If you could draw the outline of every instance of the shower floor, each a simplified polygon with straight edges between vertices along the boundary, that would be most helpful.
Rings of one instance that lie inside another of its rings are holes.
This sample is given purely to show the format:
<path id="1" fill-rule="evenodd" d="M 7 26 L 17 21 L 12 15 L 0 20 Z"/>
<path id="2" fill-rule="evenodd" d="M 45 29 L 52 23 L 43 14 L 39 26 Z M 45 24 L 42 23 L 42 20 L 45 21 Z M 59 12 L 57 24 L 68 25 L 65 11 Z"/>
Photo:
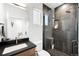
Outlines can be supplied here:
<path id="1" fill-rule="evenodd" d="M 51 56 L 69 56 L 69 55 L 56 49 L 49 49 L 48 52 L 49 52 Z"/>

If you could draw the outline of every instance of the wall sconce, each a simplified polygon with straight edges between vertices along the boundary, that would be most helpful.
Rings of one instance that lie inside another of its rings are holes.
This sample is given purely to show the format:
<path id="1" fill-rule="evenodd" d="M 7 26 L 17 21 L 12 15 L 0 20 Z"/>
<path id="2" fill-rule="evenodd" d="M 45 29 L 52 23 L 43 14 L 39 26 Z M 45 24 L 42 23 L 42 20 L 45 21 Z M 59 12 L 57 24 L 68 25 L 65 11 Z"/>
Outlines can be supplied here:
<path id="1" fill-rule="evenodd" d="M 12 21 L 11 19 L 11 25 L 13 28 L 14 23 L 13 19 Z"/>

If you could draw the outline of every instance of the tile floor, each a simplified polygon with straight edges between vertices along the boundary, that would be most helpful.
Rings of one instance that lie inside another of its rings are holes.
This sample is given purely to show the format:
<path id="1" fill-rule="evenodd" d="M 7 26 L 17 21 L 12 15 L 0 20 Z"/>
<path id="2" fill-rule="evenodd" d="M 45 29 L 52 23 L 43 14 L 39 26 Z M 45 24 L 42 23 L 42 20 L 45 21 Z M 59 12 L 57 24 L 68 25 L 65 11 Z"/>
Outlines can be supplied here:
<path id="1" fill-rule="evenodd" d="M 49 49 L 48 52 L 49 52 L 51 56 L 70 56 L 66 54 L 66 53 L 59 51 L 56 49 Z"/>

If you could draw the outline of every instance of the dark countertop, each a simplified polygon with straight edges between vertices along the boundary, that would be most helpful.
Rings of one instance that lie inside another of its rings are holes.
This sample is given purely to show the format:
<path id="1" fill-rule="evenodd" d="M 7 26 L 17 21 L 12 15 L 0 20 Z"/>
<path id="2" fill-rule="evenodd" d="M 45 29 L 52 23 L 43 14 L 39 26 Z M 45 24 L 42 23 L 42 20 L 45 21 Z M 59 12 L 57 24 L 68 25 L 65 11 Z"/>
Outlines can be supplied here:
<path id="1" fill-rule="evenodd" d="M 20 39 L 18 40 L 18 44 L 16 44 L 16 41 L 15 40 L 3 42 L 0 43 L 0 56 L 13 56 L 24 51 L 28 50 L 32 48 L 35 48 L 37 46 L 28 40 L 30 39 L 28 38 L 23 38 L 25 39 Z M 5 48 L 8 47 L 16 45 L 21 44 L 21 43 L 25 43 L 29 46 L 24 48 L 11 52 L 6 54 L 2 54 Z"/>

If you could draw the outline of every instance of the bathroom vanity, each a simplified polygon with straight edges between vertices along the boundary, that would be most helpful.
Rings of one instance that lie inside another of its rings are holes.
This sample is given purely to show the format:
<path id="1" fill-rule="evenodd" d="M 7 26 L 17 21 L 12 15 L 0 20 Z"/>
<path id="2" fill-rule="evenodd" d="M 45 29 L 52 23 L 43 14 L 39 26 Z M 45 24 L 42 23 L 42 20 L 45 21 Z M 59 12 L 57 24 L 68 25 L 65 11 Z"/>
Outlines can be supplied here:
<path id="1" fill-rule="evenodd" d="M 15 55 L 18 56 L 34 56 L 35 52 L 35 48 L 31 48 L 33 49 L 26 50 Z"/>
<path id="2" fill-rule="evenodd" d="M 29 41 L 29 38 L 22 38 L 24 39 L 19 39 L 17 45 L 15 40 L 14 40 L 6 42 L 1 42 L 0 45 L 0 56 L 34 56 L 35 52 L 35 49 L 36 45 Z"/>

